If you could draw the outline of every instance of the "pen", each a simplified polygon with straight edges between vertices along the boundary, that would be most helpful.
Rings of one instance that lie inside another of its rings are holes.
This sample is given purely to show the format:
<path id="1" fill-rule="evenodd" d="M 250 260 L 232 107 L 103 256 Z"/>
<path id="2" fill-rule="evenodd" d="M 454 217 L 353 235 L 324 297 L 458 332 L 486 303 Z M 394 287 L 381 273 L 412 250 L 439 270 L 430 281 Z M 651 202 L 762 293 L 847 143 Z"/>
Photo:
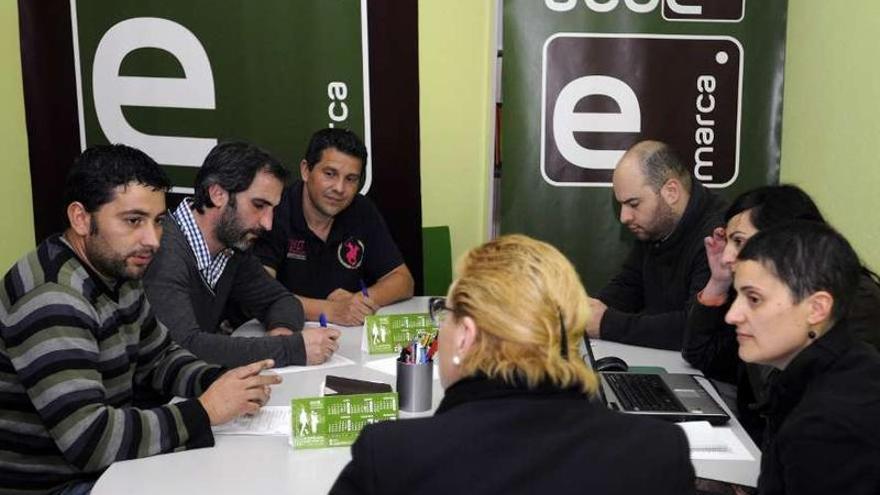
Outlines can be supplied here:
<path id="1" fill-rule="evenodd" d="M 326 315 L 324 313 L 320 313 L 319 318 L 319 323 L 322 328 L 327 328 L 327 323 L 328 323 Z"/>
<path id="2" fill-rule="evenodd" d="M 363 279 L 359 279 L 359 283 L 362 295 L 365 297 L 369 297 L 368 289 L 367 288 L 366 284 Z"/>

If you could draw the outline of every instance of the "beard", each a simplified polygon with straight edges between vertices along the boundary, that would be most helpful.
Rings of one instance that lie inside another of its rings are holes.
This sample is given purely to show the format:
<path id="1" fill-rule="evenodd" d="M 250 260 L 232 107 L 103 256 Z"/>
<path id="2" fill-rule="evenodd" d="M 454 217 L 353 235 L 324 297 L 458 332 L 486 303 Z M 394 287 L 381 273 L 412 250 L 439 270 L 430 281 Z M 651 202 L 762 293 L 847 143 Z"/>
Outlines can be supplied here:
<path id="1" fill-rule="evenodd" d="M 656 242 L 662 240 L 671 234 L 675 228 L 678 220 L 672 208 L 661 199 L 658 206 L 655 218 L 651 225 L 645 228 L 645 236 L 647 241 Z"/>
<path id="2" fill-rule="evenodd" d="M 263 235 L 266 231 L 262 227 L 251 229 L 245 228 L 238 216 L 236 202 L 233 194 L 228 202 L 228 206 L 218 220 L 215 229 L 215 234 L 219 242 L 228 248 L 233 248 L 240 251 L 245 251 L 251 247 L 257 237 Z M 254 235 L 250 239 L 248 235 Z"/>
<path id="3" fill-rule="evenodd" d="M 113 249 L 99 233 L 96 222 L 93 222 L 93 226 L 87 241 L 84 246 L 84 252 L 89 262 L 96 271 L 105 277 L 123 281 L 141 279 L 146 271 L 147 266 L 129 266 L 127 261 L 130 257 L 139 256 L 154 255 L 156 250 L 152 248 L 139 248 L 121 254 Z"/>

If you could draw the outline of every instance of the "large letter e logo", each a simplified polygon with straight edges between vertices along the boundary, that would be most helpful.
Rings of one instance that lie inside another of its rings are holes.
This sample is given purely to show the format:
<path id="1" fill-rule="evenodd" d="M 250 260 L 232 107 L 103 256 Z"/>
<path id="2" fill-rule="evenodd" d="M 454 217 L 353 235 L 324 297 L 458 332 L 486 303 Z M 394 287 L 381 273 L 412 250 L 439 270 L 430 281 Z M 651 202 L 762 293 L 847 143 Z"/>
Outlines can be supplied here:
<path id="1" fill-rule="evenodd" d="M 641 131 L 641 114 L 638 100 L 634 92 L 626 83 L 613 77 L 595 75 L 581 77 L 570 82 L 560 91 L 554 107 L 553 122 L 553 132 L 557 148 L 563 157 L 575 166 L 588 169 L 613 169 L 626 150 L 595 150 L 583 147 L 575 139 L 575 132 L 614 132 L 637 133 Z M 584 98 L 593 95 L 599 95 L 612 98 L 618 105 L 619 113 L 576 112 L 575 108 L 578 102 Z"/>
<path id="2" fill-rule="evenodd" d="M 200 109 L 215 109 L 214 81 L 209 61 L 204 48 L 193 33 L 178 23 L 166 19 L 142 17 L 125 20 L 111 27 L 101 40 L 95 52 L 92 77 L 95 109 L 100 127 L 110 143 L 124 143 L 141 149 L 162 164 L 199 167 L 217 139 L 152 135 L 143 133 L 132 127 L 123 115 L 122 106 L 170 107 Z M 185 74 L 184 78 L 119 76 L 119 70 L 124 58 L 131 52 L 141 48 L 157 48 L 168 52 L 177 58 Z"/>

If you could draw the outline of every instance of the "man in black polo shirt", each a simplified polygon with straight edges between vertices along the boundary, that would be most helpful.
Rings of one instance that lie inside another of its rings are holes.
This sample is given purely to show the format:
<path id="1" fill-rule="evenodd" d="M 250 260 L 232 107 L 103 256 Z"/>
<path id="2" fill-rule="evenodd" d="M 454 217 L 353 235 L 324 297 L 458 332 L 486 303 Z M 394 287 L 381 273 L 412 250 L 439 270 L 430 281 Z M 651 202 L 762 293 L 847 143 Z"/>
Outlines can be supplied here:
<path id="1" fill-rule="evenodd" d="M 381 307 L 412 296 L 414 281 L 379 212 L 368 198 L 357 193 L 364 179 L 367 152 L 363 142 L 352 131 L 329 128 L 316 132 L 312 137 L 300 166 L 301 179 L 284 189 L 280 204 L 275 210 L 272 231 L 255 245 L 254 251 L 269 272 L 302 300 L 307 319 L 317 320 L 322 313 L 332 322 L 344 325 L 357 325 Z"/>

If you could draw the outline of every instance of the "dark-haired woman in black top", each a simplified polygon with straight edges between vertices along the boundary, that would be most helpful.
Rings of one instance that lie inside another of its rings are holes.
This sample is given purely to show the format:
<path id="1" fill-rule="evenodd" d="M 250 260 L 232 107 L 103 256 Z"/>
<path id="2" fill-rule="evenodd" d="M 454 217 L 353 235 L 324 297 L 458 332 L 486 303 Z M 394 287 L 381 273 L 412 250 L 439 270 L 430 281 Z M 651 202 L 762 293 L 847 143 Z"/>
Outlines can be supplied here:
<path id="1" fill-rule="evenodd" d="M 682 355 L 688 362 L 711 378 L 737 385 L 737 417 L 758 445 L 762 441 L 765 422 L 755 410 L 765 400 L 768 376 L 772 371 L 772 367 L 744 363 L 737 355 L 737 343 L 733 326 L 727 324 L 723 319 L 733 300 L 732 279 L 732 267 L 737 256 L 748 240 L 758 232 L 794 220 L 803 220 L 827 224 L 813 200 L 801 189 L 792 185 L 763 186 L 742 194 L 735 199 L 725 213 L 726 229 L 715 229 L 712 237 L 705 239 L 707 256 L 711 272 L 710 279 L 693 304 L 686 324 Z M 856 338 L 880 350 L 880 287 L 874 274 L 863 266 L 857 292 L 847 319 L 850 330 Z"/>

